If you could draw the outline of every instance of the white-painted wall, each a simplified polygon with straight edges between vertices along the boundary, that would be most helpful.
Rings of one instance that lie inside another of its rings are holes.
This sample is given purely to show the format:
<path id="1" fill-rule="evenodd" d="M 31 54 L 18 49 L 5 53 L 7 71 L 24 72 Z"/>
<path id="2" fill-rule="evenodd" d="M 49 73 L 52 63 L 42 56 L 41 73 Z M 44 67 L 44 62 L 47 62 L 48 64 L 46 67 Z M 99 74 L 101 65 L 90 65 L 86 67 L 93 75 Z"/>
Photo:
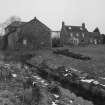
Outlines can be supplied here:
<path id="1" fill-rule="evenodd" d="M 51 34 L 51 38 L 60 38 L 60 32 L 58 31 L 52 31 Z"/>

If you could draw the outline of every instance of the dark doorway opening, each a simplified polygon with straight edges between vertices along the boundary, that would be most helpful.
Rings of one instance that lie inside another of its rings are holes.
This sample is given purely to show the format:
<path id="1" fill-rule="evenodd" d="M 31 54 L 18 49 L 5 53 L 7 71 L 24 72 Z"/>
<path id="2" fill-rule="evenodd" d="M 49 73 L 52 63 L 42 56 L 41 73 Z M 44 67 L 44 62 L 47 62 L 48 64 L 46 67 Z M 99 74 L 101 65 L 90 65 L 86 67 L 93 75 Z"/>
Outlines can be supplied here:
<path id="1" fill-rule="evenodd" d="M 105 35 L 103 35 L 103 44 L 105 44 Z"/>
<path id="2" fill-rule="evenodd" d="M 60 38 L 53 38 L 52 41 L 52 48 L 59 47 L 61 47 Z"/>

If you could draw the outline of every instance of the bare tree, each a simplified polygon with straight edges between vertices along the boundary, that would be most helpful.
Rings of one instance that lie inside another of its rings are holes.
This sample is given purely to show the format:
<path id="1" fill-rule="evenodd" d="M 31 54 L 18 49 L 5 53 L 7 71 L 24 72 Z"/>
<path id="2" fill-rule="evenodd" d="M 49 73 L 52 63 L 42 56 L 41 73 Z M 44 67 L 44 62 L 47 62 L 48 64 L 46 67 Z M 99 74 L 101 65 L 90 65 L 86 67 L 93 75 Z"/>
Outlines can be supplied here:
<path id="1" fill-rule="evenodd" d="M 5 34 L 5 28 L 10 24 L 16 21 L 21 21 L 21 18 L 17 16 L 12 16 L 10 17 L 4 22 L 0 24 L 0 36 L 6 35 Z"/>
<path id="2" fill-rule="evenodd" d="M 21 21 L 21 18 L 17 16 L 13 16 L 9 17 L 6 21 L 5 24 L 8 25 L 16 21 Z"/>

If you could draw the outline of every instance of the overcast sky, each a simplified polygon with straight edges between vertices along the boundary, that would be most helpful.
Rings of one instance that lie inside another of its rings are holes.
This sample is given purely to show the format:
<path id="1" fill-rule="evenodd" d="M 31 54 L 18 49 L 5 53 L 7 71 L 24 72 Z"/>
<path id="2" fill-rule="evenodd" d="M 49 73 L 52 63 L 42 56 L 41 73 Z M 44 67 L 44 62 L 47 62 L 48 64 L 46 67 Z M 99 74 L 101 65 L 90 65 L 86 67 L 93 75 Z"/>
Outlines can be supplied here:
<path id="1" fill-rule="evenodd" d="M 93 31 L 95 27 L 99 27 L 101 32 L 101 33 L 105 33 L 105 11 L 104 13 L 105 7 L 105 0 L 0 0 L 0 22 L 4 22 L 5 20 L 11 16 L 17 16 L 21 17 L 23 21 L 28 21 L 34 18 L 35 16 L 44 23 L 48 26 L 53 30 L 60 30 L 61 26 L 61 22 L 64 21 L 65 21 L 65 24 L 70 25 L 81 25 L 83 21 L 84 22 L 86 23 L 86 27 L 87 27 L 89 31 Z"/>

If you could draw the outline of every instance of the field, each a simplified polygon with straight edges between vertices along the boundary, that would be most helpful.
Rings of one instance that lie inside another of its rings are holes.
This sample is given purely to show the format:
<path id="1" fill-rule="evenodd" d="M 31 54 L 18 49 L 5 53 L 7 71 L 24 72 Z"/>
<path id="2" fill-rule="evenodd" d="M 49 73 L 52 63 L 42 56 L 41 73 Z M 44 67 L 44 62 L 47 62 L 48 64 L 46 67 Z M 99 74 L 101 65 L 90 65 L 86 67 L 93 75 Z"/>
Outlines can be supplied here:
<path id="1" fill-rule="evenodd" d="M 105 45 L 100 45 L 98 46 L 91 46 L 87 47 L 73 48 L 69 48 L 70 51 L 82 54 L 88 56 L 92 58 L 92 60 L 86 61 L 80 61 L 78 60 L 74 62 L 74 60 L 71 64 L 71 66 L 73 62 L 74 67 L 75 67 L 80 70 L 86 71 L 94 74 L 95 75 L 96 74 L 98 76 L 105 77 L 105 71 L 104 73 L 105 69 Z M 75 64 L 77 65 L 74 65 Z"/>
<path id="2" fill-rule="evenodd" d="M 41 60 L 45 60 L 49 65 L 49 66 L 53 66 L 54 67 L 62 65 L 62 66 L 64 65 L 65 66 L 69 66 L 78 70 L 81 71 L 87 72 L 95 76 L 101 77 L 105 77 L 105 71 L 104 73 L 105 69 L 105 45 L 97 45 L 99 46 L 94 46 L 82 47 L 78 47 L 70 48 L 72 47 L 58 48 L 59 49 L 69 49 L 69 51 L 75 53 L 82 54 L 86 56 L 91 57 L 91 60 L 88 60 L 84 61 L 86 60 L 75 59 L 71 57 L 64 56 L 59 54 L 60 55 L 56 54 L 53 54 L 53 49 L 51 50 L 43 50 L 31 52 L 28 52 L 24 54 L 24 53 L 25 52 L 13 52 L 15 53 L 9 54 L 8 52 L 4 55 L 6 55 L 4 59 L 1 55 L 4 52 L 0 53 L 0 57 L 1 59 L 20 60 L 21 58 L 23 59 L 22 60 L 26 59 L 26 56 L 25 55 L 30 54 L 31 54 L 36 57 L 33 57 L 32 60 L 33 64 L 35 61 L 39 63 L 40 63 Z M 24 55 L 24 59 L 23 57 L 23 54 Z M 19 55 L 19 53 L 21 54 Z M 21 56 L 20 55 L 22 55 L 22 57 Z"/>
<path id="3" fill-rule="evenodd" d="M 53 103 L 57 100 L 54 101 L 53 95 L 50 91 L 49 93 L 48 87 L 55 87 L 55 83 L 62 91 L 59 94 L 60 97 L 58 101 L 61 103 L 65 98 L 65 102 L 61 105 L 67 105 L 68 100 L 70 100 L 73 96 L 73 102 L 72 99 L 69 103 L 70 105 L 75 102 L 81 104 L 88 103 L 85 105 L 91 105 L 93 102 L 93 105 L 102 105 L 101 97 L 100 100 L 97 94 L 102 95 L 102 97 L 105 97 L 105 90 L 98 85 L 86 83 L 86 84 L 82 82 L 82 83 L 74 80 L 72 81 L 76 83 L 80 86 L 83 86 L 82 92 L 80 87 L 71 86 L 71 84 L 66 86 L 66 84 L 64 81 L 64 85 L 60 85 L 63 83 L 61 81 L 57 81 L 51 78 L 52 74 L 47 79 L 43 77 L 45 75 L 41 75 L 42 70 L 47 70 L 50 74 L 50 72 L 55 75 L 57 72 L 62 71 L 62 69 L 57 69 L 60 67 L 64 67 L 67 68 L 63 70 L 67 70 L 69 68 L 75 68 L 73 69 L 78 71 L 72 72 L 80 76 L 84 76 L 88 74 L 90 79 L 94 77 L 97 80 L 104 85 L 105 85 L 105 79 L 100 79 L 105 77 L 105 51 L 105 46 L 99 45 L 101 46 L 76 47 L 74 48 L 67 47 L 54 49 L 48 50 L 27 51 L 15 52 L 7 51 L 9 52 L 0 52 L 0 60 L 1 58 L 0 65 L 0 75 L 2 76 L 0 80 L 1 81 L 3 81 L 3 85 L 2 82 L 1 82 L 0 86 L 1 84 L 0 90 L 4 92 L 5 94 L 5 90 L 14 93 L 14 96 L 16 99 L 18 91 L 20 91 L 20 93 L 24 93 L 24 96 L 21 96 L 21 94 L 18 95 L 19 98 L 17 98 L 20 105 L 22 104 L 26 105 L 28 103 L 25 103 L 25 99 L 20 97 L 25 97 L 27 101 L 27 92 L 27 90 L 29 94 L 33 93 L 33 91 L 36 92 L 36 88 L 37 86 L 40 90 L 41 95 L 47 97 L 47 95 L 50 95 L 52 100 L 49 101 Z M 70 57 L 60 54 L 55 54 L 54 51 L 58 49 L 62 51 L 67 48 L 70 52 L 77 54 L 81 54 L 85 56 L 91 57 L 91 60 L 83 60 Z M 27 78 L 32 77 L 33 82 L 37 85 L 36 87 L 32 85 L 32 87 L 27 89 L 24 89 L 24 79 L 26 82 Z M 42 100 L 41 98 L 42 103 L 45 103 L 45 105 L 54 105 L 50 103 L 49 104 L 46 102 L 50 100 L 46 98 L 47 99 Z M 18 76 L 16 77 L 11 77 L 10 80 L 5 78 L 9 78 L 9 74 L 14 74 Z M 68 93 L 69 94 L 68 98 L 67 96 L 68 95 L 61 95 L 64 93 Z M 29 100 L 28 100 L 30 103 L 34 101 L 36 101 L 31 99 Z M 28 65 L 27 67 L 26 63 L 33 65 L 32 67 Z M 38 96 L 34 94 L 32 97 L 36 97 Z M 90 92 L 88 97 L 87 93 Z M 3 59 L 7 61 L 5 63 Z M 12 88 L 15 91 L 11 91 Z M 32 93 L 30 89 L 34 89 L 32 91 Z M 13 84 L 17 86 L 12 86 Z M 42 65 L 45 64 L 45 67 Z M 0 96 L 1 99 L 3 97 L 1 96 Z M 5 101 L 5 98 L 2 99 Z M 77 72 L 79 71 L 83 71 L 81 72 Z M 44 89 L 42 88 L 44 85 Z M 35 104 L 35 102 L 31 104 Z M 26 93 L 23 92 L 26 91 Z M 42 105 L 41 102 L 40 105 Z M 56 71 L 51 71 L 54 70 Z M 9 72 L 4 72 L 7 71 Z M 59 82 L 60 84 L 57 83 Z M 63 96 L 63 100 L 62 97 L 62 96 Z M 96 100 L 99 99 L 98 101 Z"/>
<path id="4" fill-rule="evenodd" d="M 95 46 L 81 47 L 69 48 L 71 47 L 59 48 L 60 49 L 70 49 L 68 50 L 74 53 L 77 53 L 82 54 L 86 56 L 91 57 L 91 60 L 85 60 L 87 61 L 71 58 L 73 57 L 69 57 L 58 54 L 60 55 L 56 55 L 51 52 L 53 51 L 36 51 L 36 56 L 33 58 L 33 62 L 35 62 L 34 60 L 35 59 L 35 60 L 40 59 L 40 60 L 43 59 L 50 64 L 56 66 L 62 65 L 67 66 L 69 66 L 76 69 L 81 71 L 88 72 L 93 75 L 96 76 L 101 77 L 105 77 L 105 71 L 104 73 L 105 69 L 105 46 L 103 45 L 98 45 L 100 46 Z"/>

